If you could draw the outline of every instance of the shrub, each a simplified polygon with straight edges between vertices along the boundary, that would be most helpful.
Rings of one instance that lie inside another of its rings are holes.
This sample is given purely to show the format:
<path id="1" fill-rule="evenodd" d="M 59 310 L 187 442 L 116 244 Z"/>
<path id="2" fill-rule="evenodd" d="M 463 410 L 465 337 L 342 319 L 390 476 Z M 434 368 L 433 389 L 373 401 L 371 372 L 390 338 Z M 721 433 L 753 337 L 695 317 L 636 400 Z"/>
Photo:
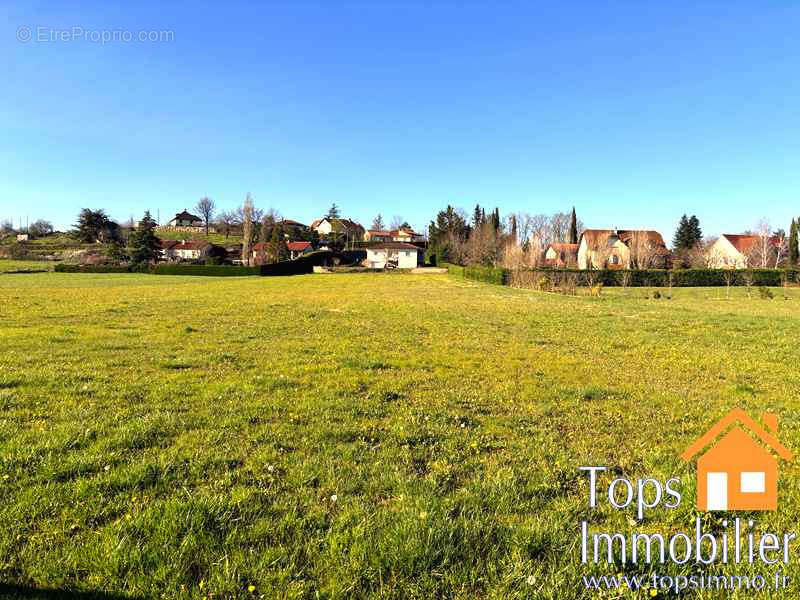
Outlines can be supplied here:
<path id="1" fill-rule="evenodd" d="M 759 294 L 762 299 L 771 299 L 774 297 L 772 291 L 768 288 L 764 286 L 760 286 L 759 289 Z"/>
<path id="2" fill-rule="evenodd" d="M 464 268 L 464 277 L 475 280 L 500 285 L 508 285 L 511 271 L 501 268 L 497 268 L 477 266 L 468 266 Z"/>
<path id="3" fill-rule="evenodd" d="M 661 293 L 657 290 L 656 289 L 653 293 L 653 298 L 656 299 L 660 299 L 661 297 Z"/>

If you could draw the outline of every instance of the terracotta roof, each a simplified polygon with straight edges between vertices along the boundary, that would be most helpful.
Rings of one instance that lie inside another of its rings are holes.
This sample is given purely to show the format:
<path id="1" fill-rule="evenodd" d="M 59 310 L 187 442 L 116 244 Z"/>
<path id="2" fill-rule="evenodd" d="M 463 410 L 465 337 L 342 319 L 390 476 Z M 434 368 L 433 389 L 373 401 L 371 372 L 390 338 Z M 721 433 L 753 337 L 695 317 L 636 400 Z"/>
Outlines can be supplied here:
<path id="1" fill-rule="evenodd" d="M 302 251 L 307 249 L 311 247 L 310 242 L 306 241 L 291 241 L 287 243 L 288 250 L 293 251 Z"/>
<path id="2" fill-rule="evenodd" d="M 387 236 L 391 236 L 392 232 L 388 230 L 377 230 L 372 229 L 368 230 L 368 234 L 374 235 Z"/>
<path id="3" fill-rule="evenodd" d="M 622 230 L 600 229 L 587 229 L 581 235 L 581 239 L 586 239 L 589 247 L 595 250 L 603 244 L 607 244 L 610 238 L 616 237 L 626 245 L 637 235 L 645 235 L 653 245 L 666 248 L 666 246 L 660 233 L 653 230 Z"/>
<path id="4" fill-rule="evenodd" d="M 721 234 L 728 241 L 742 254 L 747 254 L 753 247 L 756 243 L 760 241 L 761 237 L 757 235 L 739 234 Z M 772 236 L 768 238 L 768 244 L 771 246 L 776 247 L 780 246 L 782 239 L 776 236 Z"/>
<path id="5" fill-rule="evenodd" d="M 368 250 L 401 249 L 411 249 L 420 251 L 422 249 L 415 245 L 403 242 L 377 242 L 376 244 L 370 245 L 365 248 Z"/>
<path id="6" fill-rule="evenodd" d="M 306 226 L 305 224 L 289 219 L 284 219 L 280 222 L 284 225 L 287 225 L 293 227 L 300 227 L 305 228 Z"/>
<path id="7" fill-rule="evenodd" d="M 212 245 L 208 242 L 204 241 L 190 240 L 186 240 L 188 241 L 183 241 L 175 245 L 173 249 L 178 250 L 186 250 L 201 249 Z"/>

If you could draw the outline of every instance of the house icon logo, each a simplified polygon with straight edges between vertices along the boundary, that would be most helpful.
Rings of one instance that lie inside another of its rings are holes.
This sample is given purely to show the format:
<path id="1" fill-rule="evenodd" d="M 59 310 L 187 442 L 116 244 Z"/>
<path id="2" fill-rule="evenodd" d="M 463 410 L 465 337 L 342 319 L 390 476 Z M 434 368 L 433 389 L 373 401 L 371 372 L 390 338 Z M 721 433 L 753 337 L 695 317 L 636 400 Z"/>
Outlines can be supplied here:
<path id="1" fill-rule="evenodd" d="M 777 438 L 778 421 L 777 415 L 766 413 L 762 415 L 763 427 L 740 408 L 736 408 L 723 417 L 682 453 L 681 458 L 687 462 L 699 454 L 697 461 L 697 509 L 703 511 L 744 510 L 777 510 L 778 460 L 775 455 L 787 461 L 793 458 L 792 452 L 782 445 Z"/>

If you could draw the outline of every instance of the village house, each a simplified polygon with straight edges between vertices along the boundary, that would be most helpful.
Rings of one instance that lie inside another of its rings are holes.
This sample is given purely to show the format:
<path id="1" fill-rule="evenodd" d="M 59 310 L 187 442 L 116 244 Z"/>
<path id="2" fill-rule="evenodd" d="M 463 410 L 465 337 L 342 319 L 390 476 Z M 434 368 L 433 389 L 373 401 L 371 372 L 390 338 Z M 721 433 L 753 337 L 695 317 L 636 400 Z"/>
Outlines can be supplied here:
<path id="1" fill-rule="evenodd" d="M 578 246 L 577 259 L 579 269 L 626 269 L 665 268 L 668 264 L 670 253 L 666 246 L 660 233 L 652 230 L 611 230 L 587 229 L 581 234 Z"/>
<path id="2" fill-rule="evenodd" d="M 550 243 L 545 252 L 545 265 L 563 268 L 564 267 L 577 267 L 579 245 L 566 243 Z"/>
<path id="3" fill-rule="evenodd" d="M 184 208 L 184 211 L 175 215 L 168 223 L 168 226 L 173 227 L 199 227 L 203 226 L 203 222 L 202 218 L 188 213 Z"/>
<path id="4" fill-rule="evenodd" d="M 697 508 L 702 511 L 727 510 L 775 510 L 777 506 L 778 460 L 772 453 L 788 461 L 794 455 L 778 441 L 778 415 L 766 413 L 762 415 L 763 426 L 755 421 L 742 409 L 736 408 L 721 419 L 685 450 L 681 457 L 686 462 L 701 453 L 697 461 Z"/>
<path id="5" fill-rule="evenodd" d="M 174 247 L 180 243 L 176 240 L 165 240 L 161 239 L 163 240 L 159 240 L 159 249 L 158 251 L 159 255 L 158 259 L 166 261 L 175 259 L 175 256 L 173 252 Z"/>
<path id="6" fill-rule="evenodd" d="M 707 251 L 707 260 L 709 268 L 730 268 L 741 269 L 751 267 L 759 267 L 776 266 L 783 239 L 775 236 L 763 237 L 758 235 L 738 234 L 722 234 Z"/>
<path id="7" fill-rule="evenodd" d="M 333 235 L 340 235 L 349 240 L 362 240 L 364 233 L 364 228 L 359 224 L 349 219 L 335 218 L 330 218 L 324 217 L 324 218 L 313 221 L 310 227 L 322 237 L 327 237 Z"/>
<path id="8" fill-rule="evenodd" d="M 311 243 L 307 241 L 290 241 L 286 243 L 291 261 L 313 250 Z M 268 255 L 271 249 L 271 242 L 259 242 L 252 247 L 251 254 L 253 259 L 263 259 Z"/>
<path id="9" fill-rule="evenodd" d="M 415 268 L 423 264 L 423 250 L 417 246 L 408 243 L 390 241 L 392 242 L 380 242 L 366 248 L 367 257 L 365 263 L 368 267 L 378 269 L 391 268 L 410 269 Z"/>
<path id="10" fill-rule="evenodd" d="M 311 243 L 307 241 L 291 241 L 286 244 L 290 254 L 290 258 L 293 260 L 313 250 Z"/>
<path id="11" fill-rule="evenodd" d="M 192 240 L 182 240 L 170 249 L 170 253 L 173 259 L 184 261 L 194 261 L 204 259 L 208 257 L 214 247 L 209 242 Z"/>
<path id="12" fill-rule="evenodd" d="M 424 235 L 420 234 L 409 228 L 401 228 L 392 230 L 367 230 L 364 234 L 364 241 L 373 242 L 388 242 L 390 241 L 412 243 L 425 241 Z"/>

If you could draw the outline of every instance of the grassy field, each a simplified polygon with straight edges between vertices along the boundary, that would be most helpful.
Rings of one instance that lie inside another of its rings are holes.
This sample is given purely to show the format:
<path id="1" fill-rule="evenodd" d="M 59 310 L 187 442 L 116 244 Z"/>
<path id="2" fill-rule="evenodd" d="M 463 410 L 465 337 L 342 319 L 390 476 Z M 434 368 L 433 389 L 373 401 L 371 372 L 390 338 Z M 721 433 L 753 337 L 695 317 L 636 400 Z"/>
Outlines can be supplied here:
<path id="1" fill-rule="evenodd" d="M 694 517 L 694 470 L 677 456 L 716 419 L 737 405 L 757 416 L 767 407 L 781 415 L 781 440 L 800 451 L 800 334 L 800 289 L 776 290 L 776 299 L 747 298 L 744 289 L 676 289 L 672 300 L 645 299 L 647 289 L 611 290 L 599 298 L 561 296 L 474 283 L 445 276 L 351 274 L 278 278 L 204 278 L 42 273 L 0 276 L 0 583 L 0 596 L 32 598 L 39 589 L 98 591 L 134 598 L 586 598 L 579 576 L 586 573 L 651 572 L 643 566 L 580 566 L 580 520 L 606 530 L 691 531 Z M 578 465 L 606 465 L 628 477 L 681 477 L 684 500 L 676 510 L 654 509 L 637 525 L 634 509 L 587 508 L 587 482 Z M 793 530 L 800 510 L 797 466 L 782 465 L 780 511 L 755 516 L 765 530 Z M 773 572 L 741 564 L 714 572 Z M 653 567 L 660 573 L 697 572 L 690 567 Z M 633 597 L 616 591 L 601 597 Z"/>

